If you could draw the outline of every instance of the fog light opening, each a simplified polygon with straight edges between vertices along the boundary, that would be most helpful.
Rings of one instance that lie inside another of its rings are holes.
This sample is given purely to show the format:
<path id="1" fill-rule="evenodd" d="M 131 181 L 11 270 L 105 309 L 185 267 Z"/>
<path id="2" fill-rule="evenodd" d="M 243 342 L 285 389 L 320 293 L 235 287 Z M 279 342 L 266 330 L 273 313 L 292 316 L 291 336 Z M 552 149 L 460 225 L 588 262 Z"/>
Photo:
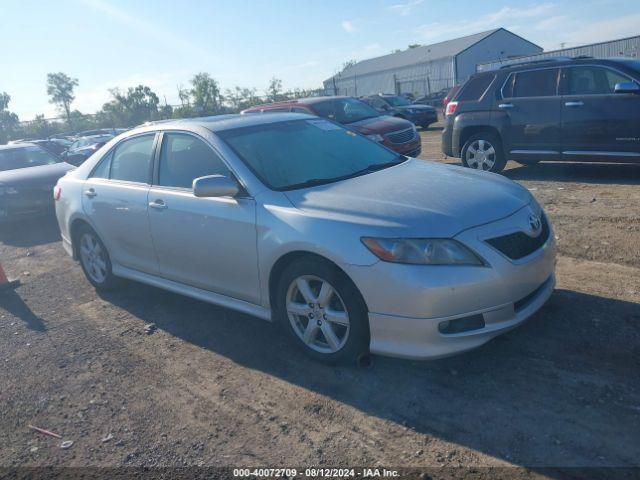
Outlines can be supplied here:
<path id="1" fill-rule="evenodd" d="M 438 328 L 439 332 L 443 334 L 455 334 L 480 329 L 485 327 L 484 317 L 480 314 L 451 320 L 447 320 L 439 323 Z"/>

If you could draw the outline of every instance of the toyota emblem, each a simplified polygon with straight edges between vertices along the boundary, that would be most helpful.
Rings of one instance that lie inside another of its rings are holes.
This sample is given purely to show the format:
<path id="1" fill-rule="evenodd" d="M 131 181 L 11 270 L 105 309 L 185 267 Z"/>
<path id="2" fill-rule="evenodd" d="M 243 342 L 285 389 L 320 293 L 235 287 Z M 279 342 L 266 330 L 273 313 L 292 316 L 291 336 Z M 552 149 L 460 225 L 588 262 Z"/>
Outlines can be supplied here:
<path id="1" fill-rule="evenodd" d="M 542 225 L 540 217 L 532 213 L 529 217 L 529 226 L 532 233 L 536 236 L 540 233 L 541 227 Z"/>

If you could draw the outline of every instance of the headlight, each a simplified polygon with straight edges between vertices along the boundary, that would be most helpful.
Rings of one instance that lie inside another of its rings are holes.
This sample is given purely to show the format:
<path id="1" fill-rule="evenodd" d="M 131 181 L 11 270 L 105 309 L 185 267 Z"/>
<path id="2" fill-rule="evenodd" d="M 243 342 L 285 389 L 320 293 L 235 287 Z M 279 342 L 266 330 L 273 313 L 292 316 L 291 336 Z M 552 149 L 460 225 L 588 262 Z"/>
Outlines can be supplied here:
<path id="1" fill-rule="evenodd" d="M 379 134 L 370 134 L 372 135 L 367 135 L 365 136 L 371 140 L 378 142 L 383 142 L 384 140 L 384 138 Z"/>
<path id="2" fill-rule="evenodd" d="M 449 239 L 425 239 L 379 238 L 363 237 L 362 242 L 372 253 L 382 260 L 388 262 L 410 264 L 439 265 L 484 265 L 483 261 L 469 249 L 457 241 Z"/>

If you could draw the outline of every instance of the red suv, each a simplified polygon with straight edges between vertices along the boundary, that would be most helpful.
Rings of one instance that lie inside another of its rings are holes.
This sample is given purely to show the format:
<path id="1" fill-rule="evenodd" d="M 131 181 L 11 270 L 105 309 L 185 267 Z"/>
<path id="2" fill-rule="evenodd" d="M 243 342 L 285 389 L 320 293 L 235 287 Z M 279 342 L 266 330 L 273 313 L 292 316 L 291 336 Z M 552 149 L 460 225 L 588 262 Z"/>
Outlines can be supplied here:
<path id="1" fill-rule="evenodd" d="M 242 114 L 288 112 L 305 113 L 327 118 L 350 128 L 380 143 L 397 152 L 410 157 L 417 157 L 421 152 L 421 139 L 412 123 L 404 119 L 383 115 L 365 103 L 352 97 L 333 96 L 329 97 L 313 97 L 256 106 L 242 111 Z"/>

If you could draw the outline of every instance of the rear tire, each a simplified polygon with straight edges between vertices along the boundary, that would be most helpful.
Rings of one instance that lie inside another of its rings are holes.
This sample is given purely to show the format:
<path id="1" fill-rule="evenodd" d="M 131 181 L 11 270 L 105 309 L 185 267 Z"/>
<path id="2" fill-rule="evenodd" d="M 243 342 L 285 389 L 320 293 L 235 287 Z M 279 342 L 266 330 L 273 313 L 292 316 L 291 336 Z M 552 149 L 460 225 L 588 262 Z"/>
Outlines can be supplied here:
<path id="1" fill-rule="evenodd" d="M 504 169 L 506 162 L 501 141 L 499 137 L 493 133 L 489 132 L 481 132 L 471 136 L 465 143 L 462 149 L 461 156 L 462 163 L 466 167 L 478 170 L 499 173 Z"/>
<path id="2" fill-rule="evenodd" d="M 106 248 L 95 231 L 86 224 L 79 227 L 75 235 L 74 241 L 77 242 L 77 251 L 81 266 L 88 281 L 99 291 L 106 291 L 114 288 L 117 284 L 117 278 L 113 275 L 110 257 Z"/>
<path id="3" fill-rule="evenodd" d="M 310 258 L 305 258 L 288 265 L 282 273 L 278 282 L 276 297 L 276 318 L 295 344 L 315 360 L 330 364 L 352 364 L 369 351 L 369 327 L 367 307 L 360 293 L 348 277 L 328 262 Z"/>

